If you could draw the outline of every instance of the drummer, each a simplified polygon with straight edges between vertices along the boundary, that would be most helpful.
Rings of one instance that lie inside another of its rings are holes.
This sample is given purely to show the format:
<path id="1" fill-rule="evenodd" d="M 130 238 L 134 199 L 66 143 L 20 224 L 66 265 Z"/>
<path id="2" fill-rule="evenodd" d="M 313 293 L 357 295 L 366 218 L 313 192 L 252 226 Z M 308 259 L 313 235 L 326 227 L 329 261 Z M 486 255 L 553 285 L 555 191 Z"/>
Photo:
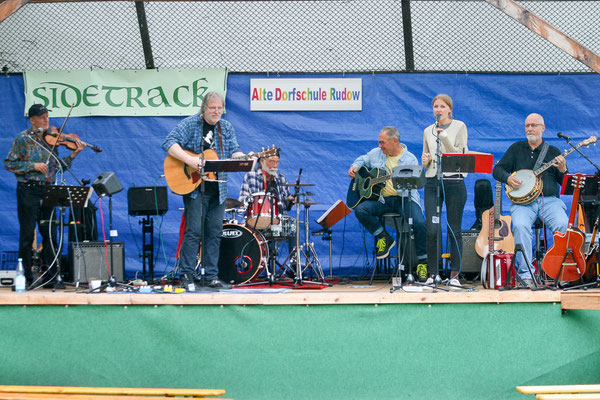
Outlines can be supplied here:
<path id="1" fill-rule="evenodd" d="M 279 150 L 268 157 L 259 158 L 260 166 L 261 167 L 247 173 L 244 178 L 240 191 L 239 200 L 243 202 L 249 200 L 255 193 L 269 193 L 277 198 L 278 208 L 282 214 L 290 210 L 293 205 L 293 198 L 287 186 L 287 179 L 278 170 L 279 163 L 280 159 L 279 154 Z"/>

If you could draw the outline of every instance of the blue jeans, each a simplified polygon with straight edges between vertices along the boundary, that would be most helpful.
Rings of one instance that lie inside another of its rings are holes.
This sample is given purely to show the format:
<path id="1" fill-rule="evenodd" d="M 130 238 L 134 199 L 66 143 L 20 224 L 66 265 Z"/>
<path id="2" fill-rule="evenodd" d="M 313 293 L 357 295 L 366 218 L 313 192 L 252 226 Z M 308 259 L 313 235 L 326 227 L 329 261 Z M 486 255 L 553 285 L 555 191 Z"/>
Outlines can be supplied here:
<path id="1" fill-rule="evenodd" d="M 525 253 L 530 263 L 532 260 L 532 226 L 538 217 L 544 222 L 545 226 L 549 228 L 551 232 L 566 232 L 568 224 L 568 218 L 566 214 L 566 206 L 562 200 L 556 197 L 546 197 L 540 196 L 530 204 L 524 205 L 511 204 L 512 227 L 515 243 L 521 244 Z M 532 279 L 522 254 L 520 252 L 517 257 L 518 274 L 524 279 Z"/>
<path id="2" fill-rule="evenodd" d="M 205 214 L 205 231 L 204 233 L 205 245 L 203 246 L 205 274 L 206 279 L 210 281 L 218 278 L 218 263 L 223 225 L 223 219 L 226 202 L 219 204 L 219 190 L 217 184 L 212 182 L 206 184 L 204 203 L 206 209 Z M 196 257 L 198 253 L 200 241 L 201 241 L 203 222 L 201 217 L 202 207 L 201 195 L 199 194 L 194 200 L 188 196 L 184 197 L 186 227 L 180 250 L 181 274 L 187 274 L 193 277 L 196 264 Z"/>
<path id="3" fill-rule="evenodd" d="M 385 230 L 384 225 L 379 221 L 378 217 L 386 213 L 393 212 L 402 214 L 405 218 L 409 218 L 409 210 L 412 218 L 415 237 L 415 246 L 417 258 L 420 260 L 426 259 L 426 228 L 423 213 L 419 205 L 406 197 L 395 196 L 384 197 L 385 204 L 378 201 L 368 200 L 362 202 L 354 209 L 356 217 L 363 226 L 373 235 L 377 236 Z"/>

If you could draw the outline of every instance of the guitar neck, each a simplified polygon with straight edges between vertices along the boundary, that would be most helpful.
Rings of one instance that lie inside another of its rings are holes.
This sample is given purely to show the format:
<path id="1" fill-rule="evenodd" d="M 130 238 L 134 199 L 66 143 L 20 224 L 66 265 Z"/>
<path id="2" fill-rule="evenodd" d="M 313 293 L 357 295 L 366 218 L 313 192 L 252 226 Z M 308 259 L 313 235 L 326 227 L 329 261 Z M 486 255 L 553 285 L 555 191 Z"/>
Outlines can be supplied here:
<path id="1" fill-rule="evenodd" d="M 386 175 L 379 177 L 375 178 L 371 178 L 369 185 L 375 185 L 386 181 L 391 178 L 391 174 L 386 174 Z"/>
<path id="2" fill-rule="evenodd" d="M 551 167 L 559 156 L 557 156 L 550 161 L 544 164 L 536 170 L 534 171 L 533 172 L 535 176 L 539 176 L 545 171 Z M 573 148 L 567 150 L 560 155 L 564 157 L 565 157 L 572 153 L 574 151 L 583 145 L 585 144 L 582 142 L 577 145 Z"/>

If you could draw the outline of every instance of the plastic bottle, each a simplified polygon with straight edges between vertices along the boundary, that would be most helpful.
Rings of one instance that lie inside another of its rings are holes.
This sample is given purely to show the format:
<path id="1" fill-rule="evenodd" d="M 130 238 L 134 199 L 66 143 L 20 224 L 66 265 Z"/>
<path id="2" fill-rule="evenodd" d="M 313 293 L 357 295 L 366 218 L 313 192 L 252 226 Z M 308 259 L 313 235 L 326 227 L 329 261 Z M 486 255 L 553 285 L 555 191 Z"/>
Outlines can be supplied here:
<path id="1" fill-rule="evenodd" d="M 16 273 L 15 284 L 15 291 L 18 292 L 24 292 L 26 288 L 26 279 L 24 274 L 24 270 L 23 263 L 21 258 L 19 258 L 18 261 Z"/>

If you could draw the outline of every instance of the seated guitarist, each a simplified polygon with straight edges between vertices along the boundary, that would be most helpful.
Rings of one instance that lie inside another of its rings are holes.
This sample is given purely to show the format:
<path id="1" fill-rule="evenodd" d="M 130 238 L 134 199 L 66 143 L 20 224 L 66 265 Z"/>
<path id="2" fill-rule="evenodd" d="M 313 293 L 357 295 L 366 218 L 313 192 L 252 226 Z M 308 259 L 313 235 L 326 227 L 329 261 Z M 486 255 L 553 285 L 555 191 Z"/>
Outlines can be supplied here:
<path id="1" fill-rule="evenodd" d="M 534 170 L 556 158 L 554 165 L 545 171 L 541 176 L 543 187 L 541 195 L 529 204 L 521 205 L 513 203 L 511 207 L 512 227 L 515 243 L 521 244 L 526 255 L 531 263 L 532 257 L 532 226 L 538 217 L 553 233 L 559 231 L 565 233 L 568 226 L 568 220 L 565 203 L 560 199 L 558 185 L 562 183 L 564 175 L 567 171 L 566 161 L 559 149 L 544 142 L 541 136 L 545 129 L 544 119 L 541 115 L 533 113 L 528 116 L 525 121 L 525 131 L 527 140 L 513 143 L 493 170 L 493 176 L 496 180 L 506 183 L 517 190 L 523 182 L 510 174 L 522 169 Z M 532 277 L 523 258 L 523 254 L 518 253 L 517 258 L 518 273 L 528 286 L 533 286 Z"/>
<path id="2" fill-rule="evenodd" d="M 397 212 L 408 218 L 410 209 L 415 237 L 416 252 L 419 264 L 423 264 L 426 259 L 426 232 L 425 221 L 420 204 L 420 198 L 417 190 L 412 190 L 410 200 L 406 189 L 396 190 L 393 186 L 391 179 L 385 182 L 379 198 L 372 198 L 363 200 L 354 208 L 357 219 L 367 230 L 377 238 L 376 249 L 376 258 L 381 259 L 387 257 L 391 249 L 395 244 L 394 238 L 387 233 L 383 224 L 377 218 L 387 212 Z M 382 169 L 391 175 L 393 168 L 397 166 L 418 165 L 418 160 L 407 148 L 405 144 L 399 143 L 400 136 L 396 127 L 388 126 L 381 130 L 378 139 L 379 147 L 373 149 L 366 154 L 359 157 L 353 162 L 347 174 L 353 179 L 361 167 Z"/>
<path id="3" fill-rule="evenodd" d="M 180 277 L 181 285 L 188 290 L 193 291 L 200 281 L 195 278 L 196 259 L 203 230 L 205 239 L 204 252 L 206 286 L 224 289 L 232 288 L 230 284 L 218 279 L 218 261 L 227 189 L 227 173 L 218 173 L 219 182 L 205 182 L 205 220 L 202 222 L 202 208 L 200 192 L 200 186 L 190 193 L 184 196 L 186 230 L 181 244 L 180 255 L 181 268 Z M 190 155 L 183 150 L 187 149 L 197 154 L 210 149 L 216 151 L 220 159 L 242 156 L 232 124 L 221 118 L 224 107 L 224 97 L 216 92 L 209 92 L 204 96 L 200 112 L 184 119 L 171 131 L 164 141 L 162 147 L 170 155 L 184 162 L 194 170 L 199 170 L 202 161 L 199 157 Z"/>

